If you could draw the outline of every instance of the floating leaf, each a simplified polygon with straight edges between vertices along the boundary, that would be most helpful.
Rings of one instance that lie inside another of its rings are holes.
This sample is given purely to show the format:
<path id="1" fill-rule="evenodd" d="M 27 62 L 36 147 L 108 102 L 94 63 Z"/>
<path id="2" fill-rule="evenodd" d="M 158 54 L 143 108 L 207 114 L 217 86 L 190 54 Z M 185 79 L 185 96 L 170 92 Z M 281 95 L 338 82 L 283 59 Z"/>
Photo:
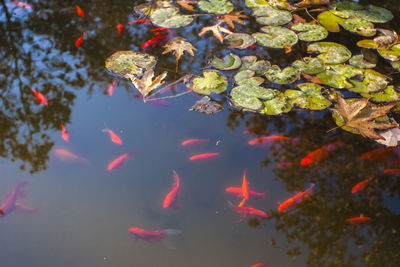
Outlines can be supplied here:
<path id="1" fill-rule="evenodd" d="M 364 59 L 363 55 L 354 55 L 351 59 L 350 57 L 349 63 L 354 66 L 358 68 L 373 68 L 377 65 L 376 64 L 369 62 Z"/>
<path id="2" fill-rule="evenodd" d="M 320 52 L 321 54 L 317 56 L 327 64 L 339 64 L 344 62 L 351 58 L 351 52 L 344 46 L 343 45 L 332 42 L 318 42 L 312 44 L 308 46 L 307 51 L 310 52 Z"/>
<path id="3" fill-rule="evenodd" d="M 325 12 L 320 13 L 317 18 L 318 22 L 323 26 L 330 32 L 340 32 L 340 29 L 339 24 L 340 26 L 343 22 L 345 20 L 335 15 L 328 11 L 323 11 Z"/>
<path id="4" fill-rule="evenodd" d="M 357 16 L 365 20 L 376 23 L 385 23 L 393 19 L 393 14 L 388 10 L 384 8 L 378 7 L 372 5 L 368 5 L 366 10 L 357 11 Z"/>
<path id="5" fill-rule="evenodd" d="M 368 39 L 363 39 L 365 40 L 362 40 L 358 42 L 357 41 L 357 46 L 364 48 L 372 49 L 376 49 L 378 48 L 378 44 L 376 43 L 372 40 Z"/>
<path id="6" fill-rule="evenodd" d="M 193 79 L 192 86 L 192 90 L 200 94 L 206 95 L 210 95 L 212 92 L 216 93 L 220 93 L 224 92 L 227 88 L 228 83 L 226 77 L 220 74 L 218 71 L 214 70 L 207 70 L 203 72 L 203 77 L 198 77 Z"/>
<path id="7" fill-rule="evenodd" d="M 231 54 L 226 55 L 223 59 L 215 58 L 211 61 L 211 65 L 221 70 L 230 70 L 234 69 L 239 68 L 241 64 L 241 60 L 240 57 L 234 54 L 230 53 Z"/>
<path id="8" fill-rule="evenodd" d="M 126 74 L 131 73 L 129 74 L 141 75 L 143 72 L 142 68 L 147 69 L 154 67 L 157 61 L 155 57 L 149 54 L 132 51 L 119 51 L 114 53 L 106 59 L 105 64 L 107 69 L 111 72 L 120 76 L 125 77 Z"/>
<path id="9" fill-rule="evenodd" d="M 319 41 L 325 39 L 328 35 L 328 31 L 323 27 L 319 25 L 310 23 L 297 23 L 291 27 L 291 29 L 299 32 L 298 34 L 298 38 L 303 41 L 311 42 L 312 41 Z"/>
<path id="10" fill-rule="evenodd" d="M 392 147 L 396 147 L 397 146 L 399 141 L 400 141 L 400 129 L 398 128 L 393 128 L 382 132 L 380 132 L 380 134 L 384 139 L 375 140 L 377 141 L 377 142 L 386 146 Z"/>
<path id="11" fill-rule="evenodd" d="M 347 19 L 343 22 L 342 26 L 347 30 L 361 35 L 366 37 L 370 37 L 375 35 L 376 34 L 376 30 L 371 22 L 362 19 L 356 18 L 350 18 L 352 19 Z"/>
<path id="12" fill-rule="evenodd" d="M 157 9 L 151 14 L 150 18 L 153 23 L 159 26 L 166 28 L 177 28 L 186 26 L 190 24 L 193 20 L 193 16 L 187 15 L 183 15 L 179 14 L 179 8 L 174 7 L 171 7 L 167 8 L 161 8 Z"/>
<path id="13" fill-rule="evenodd" d="M 244 11 L 237 11 L 231 14 L 224 15 L 219 18 L 218 19 L 219 24 L 224 23 L 224 22 L 233 29 L 235 29 L 234 23 L 232 22 L 236 22 L 243 25 L 245 24 L 245 20 L 244 22 L 243 18 L 248 18 L 248 16 L 241 14 Z"/>
<path id="14" fill-rule="evenodd" d="M 376 92 L 384 89 L 387 87 L 388 83 L 386 76 L 382 75 L 382 74 L 371 69 L 365 69 L 363 74 L 364 78 L 361 82 L 353 80 L 354 79 L 348 80 L 355 86 L 348 90 L 358 93 L 367 93 Z"/>
<path id="15" fill-rule="evenodd" d="M 378 51 L 381 56 L 386 59 L 392 61 L 400 61 L 400 43 L 391 46 L 390 49 L 383 48 L 379 48 Z"/>
<path id="16" fill-rule="evenodd" d="M 340 89 L 349 88 L 353 87 L 353 85 L 347 81 L 347 78 L 339 73 L 336 72 L 332 70 L 327 70 L 325 71 L 317 74 L 317 76 L 320 80 L 323 83 L 332 87 Z"/>
<path id="17" fill-rule="evenodd" d="M 264 102 L 264 104 L 265 108 L 263 109 L 262 113 L 269 115 L 276 115 L 289 112 L 293 107 L 288 98 L 282 93 L 274 89 L 275 95 L 276 96 L 272 99 Z"/>
<path id="18" fill-rule="evenodd" d="M 316 58 L 306 57 L 301 60 L 296 60 L 292 65 L 301 72 L 303 73 L 310 74 L 316 74 L 325 71 L 325 64 L 320 58 Z"/>
<path id="19" fill-rule="evenodd" d="M 198 7 L 202 10 L 208 13 L 219 14 L 227 14 L 231 12 L 234 8 L 233 4 L 229 1 L 225 0 L 209 0 L 207 1 L 203 0 L 198 2 Z"/>
<path id="20" fill-rule="evenodd" d="M 197 4 L 197 1 L 187 0 L 177 0 L 176 2 L 183 8 L 189 11 L 193 11 L 194 9 L 193 5 Z"/>
<path id="21" fill-rule="evenodd" d="M 291 67 L 287 67 L 282 70 L 281 70 L 279 66 L 275 65 L 271 67 L 265 72 L 265 74 L 266 78 L 272 82 L 274 83 L 281 84 L 285 84 L 292 83 L 298 79 L 298 72 L 295 68 Z"/>
<path id="22" fill-rule="evenodd" d="M 398 40 L 398 36 L 396 32 L 392 30 L 382 29 L 378 28 L 377 31 L 380 33 L 378 37 L 377 35 L 373 40 L 379 47 L 388 47 L 392 44 L 396 43 Z"/>
<path id="23" fill-rule="evenodd" d="M 178 62 L 180 58 L 183 54 L 185 50 L 186 51 L 192 56 L 194 56 L 194 51 L 192 50 L 197 50 L 191 43 L 186 41 L 186 39 L 179 37 L 175 38 L 175 39 L 168 41 L 164 47 L 166 48 L 164 52 L 161 54 L 165 54 L 169 52 L 173 51 L 173 53 L 176 57 L 176 59 Z"/>
<path id="24" fill-rule="evenodd" d="M 283 25 L 289 23 L 292 19 L 293 18 L 291 12 L 274 8 L 275 7 L 267 6 L 263 6 L 254 10 L 253 15 L 257 16 L 256 17 L 256 21 L 261 24 L 265 25 L 276 26 Z"/>
<path id="25" fill-rule="evenodd" d="M 256 75 L 260 75 L 264 73 L 271 65 L 269 61 L 261 60 L 257 61 L 257 57 L 252 55 L 248 55 L 250 56 L 244 56 L 241 58 L 242 64 L 240 70 L 250 70 L 255 71 Z"/>
<path id="26" fill-rule="evenodd" d="M 360 94 L 364 97 L 367 97 L 376 102 L 387 102 L 398 101 L 400 98 L 400 93 L 397 92 L 394 88 L 394 86 L 388 86 L 385 90 L 380 92 L 368 94 Z"/>
<path id="27" fill-rule="evenodd" d="M 230 93 L 231 99 L 235 106 L 247 109 L 254 110 L 259 110 L 263 108 L 263 103 L 259 99 L 265 100 L 272 99 L 275 95 L 274 90 L 265 88 L 260 86 L 246 84 L 242 85 L 232 88 Z"/>
<path id="28" fill-rule="evenodd" d="M 361 4 L 355 2 L 349 1 L 343 1 L 336 3 L 332 5 L 331 6 L 332 9 L 341 11 L 346 10 L 360 10 L 364 8 Z"/>
<path id="29" fill-rule="evenodd" d="M 331 102 L 322 96 L 321 92 L 322 86 L 317 85 L 313 83 L 304 83 L 297 86 L 301 89 L 301 91 L 295 90 L 286 90 L 284 94 L 289 97 L 291 102 L 297 105 L 301 108 L 315 110 L 322 110 L 330 106 Z"/>
<path id="30" fill-rule="evenodd" d="M 265 6 L 271 6 L 271 5 L 268 0 L 245 0 L 245 5 L 250 8 L 257 8 Z"/>
<path id="31" fill-rule="evenodd" d="M 218 25 L 218 24 L 213 26 L 207 27 L 203 27 L 199 34 L 199 37 L 208 31 L 212 31 L 214 36 L 222 43 L 224 38 L 222 33 L 231 34 L 233 34 L 234 33 L 225 28 Z"/>
<path id="32" fill-rule="evenodd" d="M 265 26 L 260 29 L 266 33 L 255 33 L 251 35 L 256 39 L 256 42 L 262 45 L 273 48 L 283 48 L 288 45 L 292 46 L 297 43 L 298 39 L 297 35 L 292 31 L 286 28 L 278 26 Z"/>
<path id="33" fill-rule="evenodd" d="M 260 77 L 254 77 L 255 73 L 255 71 L 249 70 L 241 70 L 243 71 L 239 71 L 234 77 L 235 82 L 240 85 L 246 85 L 257 86 L 261 85 L 264 81 L 264 78 Z"/>
<path id="34" fill-rule="evenodd" d="M 212 100 L 211 100 L 209 96 L 204 96 L 193 105 L 189 110 L 207 114 L 213 114 L 224 110 L 223 106 Z"/>
<path id="35" fill-rule="evenodd" d="M 145 99 L 148 94 L 159 87 L 164 84 L 165 81 L 163 81 L 166 76 L 167 76 L 167 72 L 164 72 L 158 76 L 153 80 L 154 74 L 154 70 L 152 69 L 148 69 L 143 75 L 140 79 L 134 75 L 129 75 L 129 78 L 132 83 L 136 88 L 142 95 L 144 99 Z"/>
<path id="36" fill-rule="evenodd" d="M 229 42 L 229 48 L 232 48 L 245 49 L 254 44 L 255 42 L 254 38 L 250 35 L 245 33 L 235 33 L 228 35 L 223 39 Z"/>

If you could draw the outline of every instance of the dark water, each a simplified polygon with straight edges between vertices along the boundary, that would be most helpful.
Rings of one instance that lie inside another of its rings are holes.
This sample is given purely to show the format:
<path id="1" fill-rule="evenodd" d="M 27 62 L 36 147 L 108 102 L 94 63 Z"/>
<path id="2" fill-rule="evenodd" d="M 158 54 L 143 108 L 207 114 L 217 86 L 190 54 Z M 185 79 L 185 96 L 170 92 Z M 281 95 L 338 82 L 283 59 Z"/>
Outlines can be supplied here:
<path id="1" fill-rule="evenodd" d="M 1 201 L 21 181 L 28 181 L 27 197 L 20 200 L 37 211 L 15 211 L 0 218 L 0 266 L 233 266 L 249 266 L 258 262 L 268 262 L 273 266 L 400 266 L 400 217 L 399 198 L 400 182 L 399 177 L 381 174 L 388 166 L 388 161 L 375 160 L 369 163 L 359 160 L 360 154 L 380 147 L 376 143 L 340 130 L 325 132 L 335 127 L 330 113 L 293 111 L 286 115 L 269 117 L 237 111 L 225 103 L 225 112 L 209 115 L 187 111 L 199 97 L 191 95 L 168 99 L 170 106 L 155 106 L 133 97 L 139 93 L 126 81 L 118 78 L 114 96 L 110 97 L 105 94 L 114 77 L 105 71 L 104 60 L 115 50 L 139 50 L 142 43 L 152 37 L 146 25 L 127 25 L 128 19 L 135 19 L 132 12 L 133 1 L 88 1 L 77 3 L 85 10 L 85 18 L 78 18 L 73 1 L 31 1 L 32 11 L 15 10 L 7 14 L 3 5 L 1 10 L 0 67 L 0 193 Z M 208 34 L 205 38 L 197 38 L 198 29 L 210 22 L 200 17 L 193 27 L 178 30 L 173 34 L 186 36 L 198 49 L 198 57 L 183 56 L 180 62 L 180 73 L 199 73 L 211 57 L 226 54 L 227 50 Z M 266 200 L 251 200 L 249 204 L 272 215 L 268 220 L 247 219 L 238 224 L 239 215 L 229 207 L 228 201 L 239 201 L 224 191 L 227 186 L 241 186 L 242 174 L 247 169 L 250 189 L 268 194 Z M 276 163 L 298 162 L 311 151 L 340 139 L 344 144 L 316 167 L 300 167 L 277 168 Z M 182 233 L 165 244 L 135 240 L 128 231 L 131 226 L 150 230 L 179 229 Z M 280 215 L 276 210 L 278 203 L 309 187 L 311 183 L 315 184 L 312 198 L 293 213 Z M 283 135 L 301 139 L 296 146 L 286 143 L 277 149 L 249 146 L 246 142 L 259 135 Z M 298 45 L 290 55 L 258 47 L 254 53 L 282 66 L 305 55 L 305 45 Z M 162 209 L 163 199 L 172 187 L 174 169 L 181 176 L 181 189 L 178 201 L 180 210 Z M 355 44 L 360 37 L 344 32 L 330 35 L 328 39 L 342 43 L 359 52 Z M 384 27 L 397 29 L 400 21 L 397 1 L 369 1 L 389 9 L 395 14 L 395 19 Z M 150 51 L 159 57 L 158 70 L 175 69 L 175 56 L 161 54 L 161 50 Z M 107 172 L 107 166 L 114 158 L 131 151 L 136 153 L 120 168 Z M 376 177 L 361 195 L 350 195 L 351 186 L 371 176 Z M 58 149 L 66 149 L 88 160 L 62 161 L 54 152 Z M 200 162 L 188 161 L 191 155 L 218 151 L 222 156 Z M 374 218 L 369 224 L 353 226 L 344 220 L 361 214 Z M 105 124 L 122 138 L 123 146 L 115 145 L 102 130 Z M 49 98 L 49 106 L 39 106 L 31 91 L 31 86 Z M 399 78 L 383 60 L 378 66 L 379 71 L 389 75 L 397 86 Z M 182 141 L 191 138 L 208 138 L 210 142 L 186 147 L 179 146 Z M 61 121 L 71 135 L 68 144 L 61 137 Z M 119 22 L 125 25 L 121 39 L 116 39 L 116 26 Z M 74 42 L 86 31 L 86 38 L 77 50 Z M 238 30 L 256 29 L 256 25 L 238 26 Z M 257 134 L 243 134 L 247 130 L 254 130 Z M 170 82 L 175 78 L 169 74 Z"/>

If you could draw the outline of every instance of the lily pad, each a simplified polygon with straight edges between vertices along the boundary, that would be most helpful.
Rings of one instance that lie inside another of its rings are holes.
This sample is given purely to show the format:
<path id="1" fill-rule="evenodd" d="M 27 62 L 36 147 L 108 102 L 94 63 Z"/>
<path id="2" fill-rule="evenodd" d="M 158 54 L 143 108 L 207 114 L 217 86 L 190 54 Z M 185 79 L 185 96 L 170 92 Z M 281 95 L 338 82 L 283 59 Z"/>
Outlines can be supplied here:
<path id="1" fill-rule="evenodd" d="M 234 105 L 235 106 L 247 109 L 254 110 L 259 110 L 263 108 L 263 102 L 259 99 L 265 100 L 272 99 L 275 95 L 274 90 L 265 88 L 260 86 L 244 85 L 240 85 L 232 89 L 230 93 L 231 99 Z"/>
<path id="2" fill-rule="evenodd" d="M 291 12 L 283 10 L 278 9 L 270 6 L 263 6 L 256 9 L 254 9 L 253 15 L 257 16 L 256 17 L 256 21 L 261 24 L 265 25 L 276 26 L 283 25 L 289 23 L 292 19 L 293 18 Z"/>
<path id="3" fill-rule="evenodd" d="M 287 67 L 282 70 L 281 70 L 279 66 L 275 65 L 271 67 L 265 72 L 265 74 L 266 78 L 272 82 L 274 83 L 281 84 L 287 84 L 292 83 L 298 79 L 298 72 L 295 68 L 291 67 Z"/>
<path id="4" fill-rule="evenodd" d="M 192 86 L 192 90 L 200 94 L 206 95 L 210 95 L 212 92 L 217 93 L 221 93 L 225 91 L 226 91 L 228 83 L 226 77 L 220 74 L 218 71 L 214 70 L 207 70 L 203 72 L 203 77 L 198 77 L 193 79 Z"/>
<path id="5" fill-rule="evenodd" d="M 376 29 L 374 28 L 374 24 L 368 21 L 358 18 L 350 18 L 352 19 L 347 19 L 343 22 L 342 26 L 347 30 L 351 32 L 353 32 L 366 37 L 370 37 L 375 35 L 376 33 Z"/>
<path id="6" fill-rule="evenodd" d="M 292 65 L 301 72 L 312 75 L 315 74 L 325 71 L 325 64 L 320 58 L 316 58 L 306 57 L 301 60 L 296 60 Z"/>
<path id="7" fill-rule="evenodd" d="M 398 101 L 400 98 L 400 93 L 397 92 L 394 88 L 394 86 L 390 85 L 392 86 L 389 86 L 383 91 L 375 93 L 367 94 L 360 94 L 364 97 L 367 97 L 376 102 L 387 102 Z"/>
<path id="8" fill-rule="evenodd" d="M 347 78 L 352 78 L 352 77 L 360 75 L 360 76 L 364 74 L 364 72 L 363 70 L 353 66 L 344 64 L 338 64 L 334 65 L 330 65 L 329 68 L 342 75 Z"/>
<path id="9" fill-rule="evenodd" d="M 325 109 L 331 105 L 331 102 L 322 96 L 321 91 L 324 87 L 311 83 L 304 83 L 297 86 L 301 89 L 301 91 L 295 90 L 286 90 L 284 94 L 290 98 L 291 103 L 298 105 L 301 108 L 313 110 L 321 110 Z"/>
<path id="10" fill-rule="evenodd" d="M 274 90 L 276 96 L 272 99 L 264 102 L 264 104 L 265 108 L 263 109 L 262 113 L 269 115 L 276 115 L 289 112 L 293 107 L 288 97 L 286 97 L 283 93 L 276 90 Z"/>
<path id="11" fill-rule="evenodd" d="M 255 33 L 251 35 L 256 39 L 256 42 L 267 47 L 276 48 L 283 48 L 288 45 L 288 46 L 292 46 L 298 42 L 298 38 L 296 34 L 292 31 L 286 28 L 278 26 L 265 26 L 260 29 L 266 33 Z"/>
<path id="12" fill-rule="evenodd" d="M 257 62 L 257 57 L 252 55 L 248 55 L 250 56 L 244 56 L 241 58 L 242 64 L 240 70 L 250 70 L 255 71 L 256 75 L 260 75 L 264 73 L 271 65 L 269 61 L 263 60 L 258 60 Z"/>
<path id="13" fill-rule="evenodd" d="M 373 5 L 368 5 L 366 10 L 357 11 L 357 16 L 365 20 L 376 23 L 385 23 L 393 19 L 393 15 L 390 11 L 386 9 L 381 7 L 377 7 Z"/>
<path id="14" fill-rule="evenodd" d="M 344 19 L 337 16 L 328 11 L 323 11 L 325 12 L 320 13 L 317 18 L 318 22 L 323 26 L 330 32 L 340 32 L 340 25 L 343 23 Z"/>
<path id="15" fill-rule="evenodd" d="M 271 6 L 271 4 L 267 1 L 269 0 L 245 0 L 245 5 L 250 8 L 257 8 L 265 6 Z"/>
<path id="16" fill-rule="evenodd" d="M 390 49 L 383 48 L 379 48 L 378 51 L 379 54 L 384 58 L 391 61 L 400 61 L 400 44 L 396 44 L 392 46 L 391 45 Z"/>
<path id="17" fill-rule="evenodd" d="M 364 8 L 361 4 L 355 2 L 349 1 L 343 1 L 336 3 L 330 6 L 331 9 L 340 10 L 340 11 L 347 10 L 360 10 Z"/>
<path id="18" fill-rule="evenodd" d="M 211 61 L 211 65 L 221 70 L 230 70 L 234 69 L 239 68 L 241 64 L 241 60 L 240 57 L 234 54 L 230 53 L 231 54 L 226 55 L 223 59 L 215 58 Z"/>
<path id="19" fill-rule="evenodd" d="M 161 27 L 168 28 L 177 28 L 186 26 L 190 24 L 193 20 L 193 16 L 187 15 L 183 15 L 179 14 L 179 8 L 171 7 L 167 8 L 163 8 L 157 9 L 151 14 L 150 18 L 153 23 Z"/>
<path id="20" fill-rule="evenodd" d="M 339 64 L 344 62 L 351 58 L 351 52 L 344 46 L 340 44 L 332 42 L 318 42 L 312 44 L 308 46 L 307 51 L 310 52 L 318 52 L 322 53 L 317 57 L 323 60 L 326 64 Z"/>
<path id="21" fill-rule="evenodd" d="M 331 70 L 327 70 L 325 71 L 317 74 L 317 76 L 320 80 L 323 83 L 332 87 L 339 89 L 350 88 L 354 86 L 349 82 L 348 82 L 346 77 L 335 71 Z"/>
<path id="22" fill-rule="evenodd" d="M 353 92 L 360 93 L 370 93 L 377 92 L 386 88 L 388 84 L 387 77 L 378 72 L 374 70 L 370 69 L 365 69 L 364 72 L 364 78 L 361 82 L 353 80 L 354 79 L 349 80 L 353 85 L 353 87 L 349 90 Z"/>
<path id="23" fill-rule="evenodd" d="M 325 39 L 328 35 L 328 31 L 323 27 L 322 26 L 310 23 L 297 23 L 291 27 L 291 29 L 299 32 L 297 35 L 300 40 L 309 42 L 314 41 L 319 41 Z"/>
<path id="24" fill-rule="evenodd" d="M 245 33 L 235 33 L 228 35 L 223 39 L 229 42 L 229 48 L 245 49 L 254 44 L 255 42 L 254 38 L 250 35 Z"/>
<path id="25" fill-rule="evenodd" d="M 369 39 L 365 39 L 357 42 L 357 46 L 362 47 L 360 48 L 376 49 L 378 48 L 378 44 L 373 41 L 374 40 Z"/>
<path id="26" fill-rule="evenodd" d="M 369 62 L 365 60 L 362 54 L 360 55 L 354 55 L 349 61 L 350 64 L 358 68 L 362 68 L 364 69 L 369 68 L 373 68 L 377 65 L 376 64 Z"/>
<path id="27" fill-rule="evenodd" d="M 156 58 L 154 56 L 144 53 L 137 52 L 133 51 L 119 51 L 114 53 L 106 59 L 105 64 L 106 68 L 111 72 L 118 75 L 123 77 L 127 74 L 142 75 L 144 69 L 148 69 L 154 67 L 157 62 Z"/>
<path id="28" fill-rule="evenodd" d="M 239 71 L 234 77 L 235 82 L 240 85 L 245 85 L 258 86 L 260 85 L 264 82 L 264 78 L 256 76 L 257 77 L 254 77 L 255 73 L 255 71 L 249 70 L 241 70 L 243 71 Z"/>
<path id="29" fill-rule="evenodd" d="M 202 10 L 208 13 L 219 14 L 227 14 L 231 12 L 234 8 L 233 4 L 229 1 L 225 0 L 209 0 L 207 1 L 203 0 L 198 2 L 198 7 Z"/>

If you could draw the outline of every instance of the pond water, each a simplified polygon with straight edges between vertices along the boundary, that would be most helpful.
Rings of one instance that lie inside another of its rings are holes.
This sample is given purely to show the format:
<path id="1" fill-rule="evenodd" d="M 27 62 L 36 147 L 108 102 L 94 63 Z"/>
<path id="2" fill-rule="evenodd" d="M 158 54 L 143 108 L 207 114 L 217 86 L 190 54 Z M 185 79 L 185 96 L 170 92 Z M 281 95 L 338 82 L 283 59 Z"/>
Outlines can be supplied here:
<path id="1" fill-rule="evenodd" d="M 329 111 L 311 112 L 296 110 L 280 116 L 266 116 L 250 112 L 242 112 L 228 105 L 225 96 L 215 96 L 225 107 L 225 111 L 210 115 L 188 110 L 202 96 L 187 94 L 161 102 L 144 103 L 136 90 L 127 80 L 118 78 L 105 71 L 104 60 L 117 50 L 141 51 L 141 44 L 152 38 L 151 25 L 127 23 L 135 19 L 132 1 L 31 1 L 32 8 L 16 8 L 2 0 L 0 15 L 1 38 L 0 43 L 0 104 L 0 199 L 3 203 L 11 191 L 22 181 L 28 182 L 24 189 L 26 196 L 17 200 L 34 210 L 16 209 L 0 217 L 1 266 L 199 266 L 241 267 L 263 262 L 273 266 L 400 266 L 400 212 L 400 179 L 395 175 L 384 173 L 384 169 L 395 169 L 399 151 L 385 150 L 366 160 L 359 159 L 363 153 L 382 147 L 375 142 L 339 129 L 326 133 L 336 126 Z M 185 53 L 180 62 L 178 76 L 187 73 L 199 74 L 212 57 L 225 55 L 229 51 L 210 34 L 198 38 L 198 30 L 208 23 L 209 18 L 199 17 L 194 25 L 173 32 L 190 40 L 198 49 L 194 58 Z M 236 205 L 242 200 L 224 191 L 229 187 L 241 187 L 245 169 L 250 190 L 266 193 L 266 199 L 249 199 L 248 204 L 271 215 L 268 219 L 246 218 L 239 223 L 240 215 L 228 203 Z M 259 47 L 253 48 L 255 54 L 281 66 L 305 56 L 306 47 L 300 45 L 290 53 Z M 179 234 L 160 242 L 137 239 L 127 230 L 132 227 L 154 231 L 168 229 L 181 230 Z M 310 152 L 339 140 L 344 143 L 333 151 L 327 159 L 311 167 L 297 164 Z M 293 212 L 279 214 L 277 205 L 314 184 L 312 196 Z M 163 209 L 163 200 L 174 186 L 173 169 L 181 177 L 177 209 Z M 282 142 L 274 146 L 248 145 L 252 138 L 273 135 L 299 138 L 297 142 Z M 400 10 L 396 0 L 388 1 L 359 1 L 388 8 L 396 17 L 384 27 L 399 30 Z M 328 40 L 344 44 L 353 51 L 361 50 L 354 44 L 363 37 L 344 32 L 329 35 Z M 162 48 L 145 51 L 159 57 L 157 68 L 175 70 L 175 57 L 170 54 L 162 55 Z M 399 76 L 381 59 L 376 69 L 392 78 L 392 84 L 399 86 Z M 352 186 L 371 176 L 375 177 L 360 195 L 350 194 Z M 116 157 L 133 152 L 118 168 L 107 170 L 109 165 Z M 352 224 L 344 220 L 361 215 L 371 217 L 372 221 L 365 224 Z M 40 105 L 30 88 L 36 89 L 46 95 L 49 105 Z M 191 156 L 202 153 L 221 153 L 215 157 L 199 161 L 189 160 Z M 121 138 L 122 146 L 112 142 L 108 133 L 101 131 L 107 127 Z M 186 146 L 180 145 L 183 141 L 200 137 L 208 141 Z M 258 25 L 236 25 L 238 31 L 255 30 Z M 84 31 L 87 35 L 78 49 L 74 43 Z M 61 122 L 69 134 L 69 142 L 62 139 Z M 115 93 L 110 97 L 106 92 L 116 78 Z M 76 14 L 75 3 L 85 11 L 84 18 Z M 116 37 L 118 23 L 125 25 L 120 38 Z M 73 153 L 75 158 L 59 155 L 66 151 Z M 169 74 L 167 81 L 174 81 L 174 74 Z M 278 163 L 295 162 L 289 166 Z M 178 85 L 176 91 L 186 90 Z"/>

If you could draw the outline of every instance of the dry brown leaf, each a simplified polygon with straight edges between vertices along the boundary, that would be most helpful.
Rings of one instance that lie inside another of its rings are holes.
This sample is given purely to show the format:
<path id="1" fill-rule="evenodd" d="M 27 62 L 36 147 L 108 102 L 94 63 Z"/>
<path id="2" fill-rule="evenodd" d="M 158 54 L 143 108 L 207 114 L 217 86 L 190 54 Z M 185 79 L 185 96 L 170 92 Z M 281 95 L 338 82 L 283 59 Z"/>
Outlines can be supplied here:
<path id="1" fill-rule="evenodd" d="M 312 83 L 320 84 L 324 84 L 317 76 L 307 75 L 309 74 L 302 73 L 303 77 L 307 80 Z"/>
<path id="2" fill-rule="evenodd" d="M 164 47 L 167 49 L 161 53 L 164 54 L 173 51 L 173 53 L 176 57 L 176 59 L 178 62 L 180 58 L 183 54 L 185 50 L 186 51 L 192 56 L 194 56 L 194 51 L 192 50 L 197 50 L 191 43 L 186 41 L 186 39 L 178 37 L 172 40 L 168 41 Z"/>
<path id="3" fill-rule="evenodd" d="M 218 24 L 225 22 L 230 28 L 235 29 L 234 23 L 232 22 L 235 22 L 239 23 L 243 25 L 245 24 L 244 18 L 248 18 L 248 16 L 241 14 L 244 11 L 236 11 L 235 13 L 229 14 L 224 15 L 218 18 Z"/>
<path id="4" fill-rule="evenodd" d="M 197 4 L 197 1 L 187 0 L 177 0 L 176 2 L 183 8 L 189 11 L 193 11 L 195 7 L 191 6 Z"/>
<path id="5" fill-rule="evenodd" d="M 223 37 L 222 33 L 231 34 L 233 34 L 233 32 L 232 32 L 226 28 L 219 26 L 219 23 L 213 26 L 207 27 L 203 27 L 199 34 L 199 36 L 200 36 L 209 31 L 212 31 L 214 36 L 222 43 L 223 43 L 224 35 Z"/>
<path id="6" fill-rule="evenodd" d="M 158 76 L 153 80 L 154 74 L 154 70 L 152 69 L 148 69 L 150 70 L 145 71 L 142 77 L 140 78 L 139 78 L 135 75 L 129 75 L 128 77 L 133 84 L 142 95 L 144 100 L 148 94 L 159 87 L 164 84 L 165 81 L 163 81 L 166 76 L 167 76 L 167 72 L 166 71 L 161 74 Z"/>
<path id="7" fill-rule="evenodd" d="M 304 0 L 300 2 L 295 4 L 296 7 L 305 7 L 317 5 L 328 5 L 330 4 L 330 0 Z"/>

